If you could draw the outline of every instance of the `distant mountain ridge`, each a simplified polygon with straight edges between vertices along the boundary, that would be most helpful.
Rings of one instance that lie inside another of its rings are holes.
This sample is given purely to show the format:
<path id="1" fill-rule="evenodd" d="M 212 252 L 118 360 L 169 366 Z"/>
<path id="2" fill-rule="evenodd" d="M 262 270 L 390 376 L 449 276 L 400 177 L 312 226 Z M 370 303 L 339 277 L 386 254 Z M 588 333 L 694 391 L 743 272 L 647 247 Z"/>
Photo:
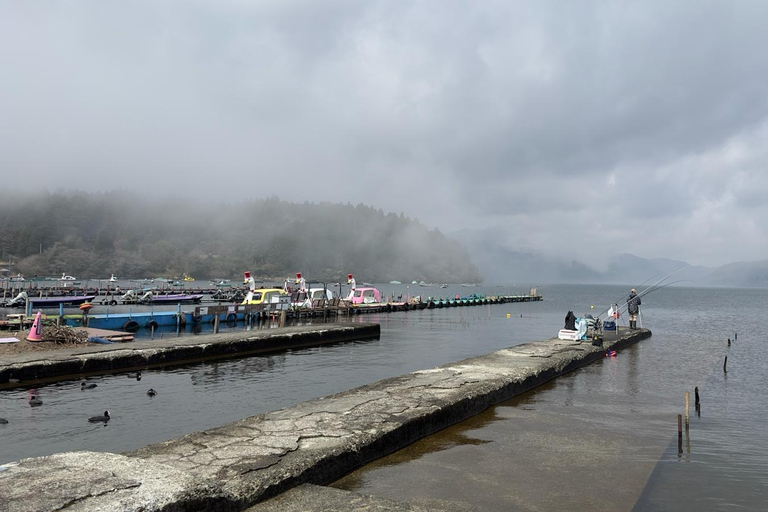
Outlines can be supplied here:
<path id="1" fill-rule="evenodd" d="M 760 288 L 768 288 L 768 260 L 762 260 L 751 262 L 737 262 L 724 265 L 713 269 L 707 278 L 707 282 L 713 286 L 753 287 Z"/>
<path id="2" fill-rule="evenodd" d="M 528 285 L 553 283 L 566 284 L 624 284 L 638 286 L 644 283 L 651 284 L 669 274 L 674 273 L 664 282 L 690 286 L 739 287 L 768 287 L 768 260 L 752 262 L 737 262 L 713 268 L 688 264 L 684 261 L 665 258 L 644 258 L 625 253 L 614 255 L 604 268 L 596 269 L 579 261 L 564 259 L 532 252 L 517 251 L 503 247 L 497 243 L 495 233 L 481 230 L 465 230 L 447 235 L 466 247 L 473 262 L 487 281 Z"/>

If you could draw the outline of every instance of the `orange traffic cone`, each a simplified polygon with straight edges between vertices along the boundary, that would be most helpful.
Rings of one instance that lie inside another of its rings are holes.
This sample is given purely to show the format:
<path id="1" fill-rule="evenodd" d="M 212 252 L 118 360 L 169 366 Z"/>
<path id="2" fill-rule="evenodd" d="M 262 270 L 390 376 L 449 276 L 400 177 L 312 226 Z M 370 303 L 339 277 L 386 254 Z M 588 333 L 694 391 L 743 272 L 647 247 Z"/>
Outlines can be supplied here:
<path id="1" fill-rule="evenodd" d="M 37 313 L 31 329 L 26 339 L 29 341 L 35 342 L 42 341 L 41 311 Z"/>

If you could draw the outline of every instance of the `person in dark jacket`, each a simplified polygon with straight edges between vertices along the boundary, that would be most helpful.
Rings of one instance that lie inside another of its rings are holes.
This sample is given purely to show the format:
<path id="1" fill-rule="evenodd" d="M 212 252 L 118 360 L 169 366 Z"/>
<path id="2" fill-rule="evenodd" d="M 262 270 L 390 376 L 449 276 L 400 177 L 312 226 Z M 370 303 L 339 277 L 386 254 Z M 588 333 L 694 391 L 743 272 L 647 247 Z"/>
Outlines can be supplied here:
<path id="1" fill-rule="evenodd" d="M 574 311 L 568 311 L 568 312 L 565 318 L 565 324 L 564 329 L 569 330 L 576 330 L 575 321 L 576 321 L 576 317 L 573 312 Z"/>
<path id="2" fill-rule="evenodd" d="M 635 289 L 633 287 L 627 300 L 627 309 L 629 316 L 630 329 L 637 329 L 637 317 L 639 313 L 639 307 L 641 304 L 641 298 L 637 294 Z"/>

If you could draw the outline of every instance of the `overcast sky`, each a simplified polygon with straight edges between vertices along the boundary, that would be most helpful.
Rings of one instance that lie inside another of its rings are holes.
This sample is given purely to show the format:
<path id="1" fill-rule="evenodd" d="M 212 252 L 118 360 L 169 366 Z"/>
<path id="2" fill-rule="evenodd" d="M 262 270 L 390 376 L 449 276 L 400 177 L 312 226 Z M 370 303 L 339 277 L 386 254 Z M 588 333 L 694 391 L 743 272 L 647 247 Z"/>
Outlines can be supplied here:
<path id="1" fill-rule="evenodd" d="M 497 229 L 499 243 L 509 248 L 577 259 L 598 266 L 611 254 L 627 252 L 644 257 L 671 257 L 709 266 L 768 257 L 768 1 L 512 1 L 508 0 L 352 1 L 334 0 L 86 1 L 0 0 L 0 160 L 4 189 L 140 190 L 177 198 L 185 194 L 227 200 L 277 195 L 286 200 L 362 203 L 415 218 L 446 233 L 462 229 Z"/>

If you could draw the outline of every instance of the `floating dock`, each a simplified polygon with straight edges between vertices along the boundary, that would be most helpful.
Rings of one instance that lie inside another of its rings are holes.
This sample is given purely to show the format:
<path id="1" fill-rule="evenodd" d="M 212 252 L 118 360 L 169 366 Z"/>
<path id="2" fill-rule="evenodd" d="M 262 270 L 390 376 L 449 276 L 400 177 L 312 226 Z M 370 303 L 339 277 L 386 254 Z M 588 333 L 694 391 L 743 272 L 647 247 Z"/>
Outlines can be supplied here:
<path id="1" fill-rule="evenodd" d="M 509 295 L 489 296 L 471 295 L 452 299 L 436 299 L 364 304 L 352 304 L 340 299 L 320 302 L 312 307 L 299 307 L 288 304 L 258 304 L 254 305 L 224 304 L 195 306 L 193 310 L 182 311 L 179 305 L 175 311 L 154 311 L 93 314 L 75 314 L 61 315 L 63 324 L 75 327 L 87 326 L 104 329 L 121 330 L 132 332 L 141 328 L 178 327 L 188 325 L 212 323 L 217 320 L 228 325 L 244 322 L 248 325 L 255 325 L 261 321 L 283 317 L 287 320 L 299 318 L 316 317 L 327 318 L 337 316 L 456 307 L 462 307 L 523 302 L 543 301 L 542 295 Z"/>

